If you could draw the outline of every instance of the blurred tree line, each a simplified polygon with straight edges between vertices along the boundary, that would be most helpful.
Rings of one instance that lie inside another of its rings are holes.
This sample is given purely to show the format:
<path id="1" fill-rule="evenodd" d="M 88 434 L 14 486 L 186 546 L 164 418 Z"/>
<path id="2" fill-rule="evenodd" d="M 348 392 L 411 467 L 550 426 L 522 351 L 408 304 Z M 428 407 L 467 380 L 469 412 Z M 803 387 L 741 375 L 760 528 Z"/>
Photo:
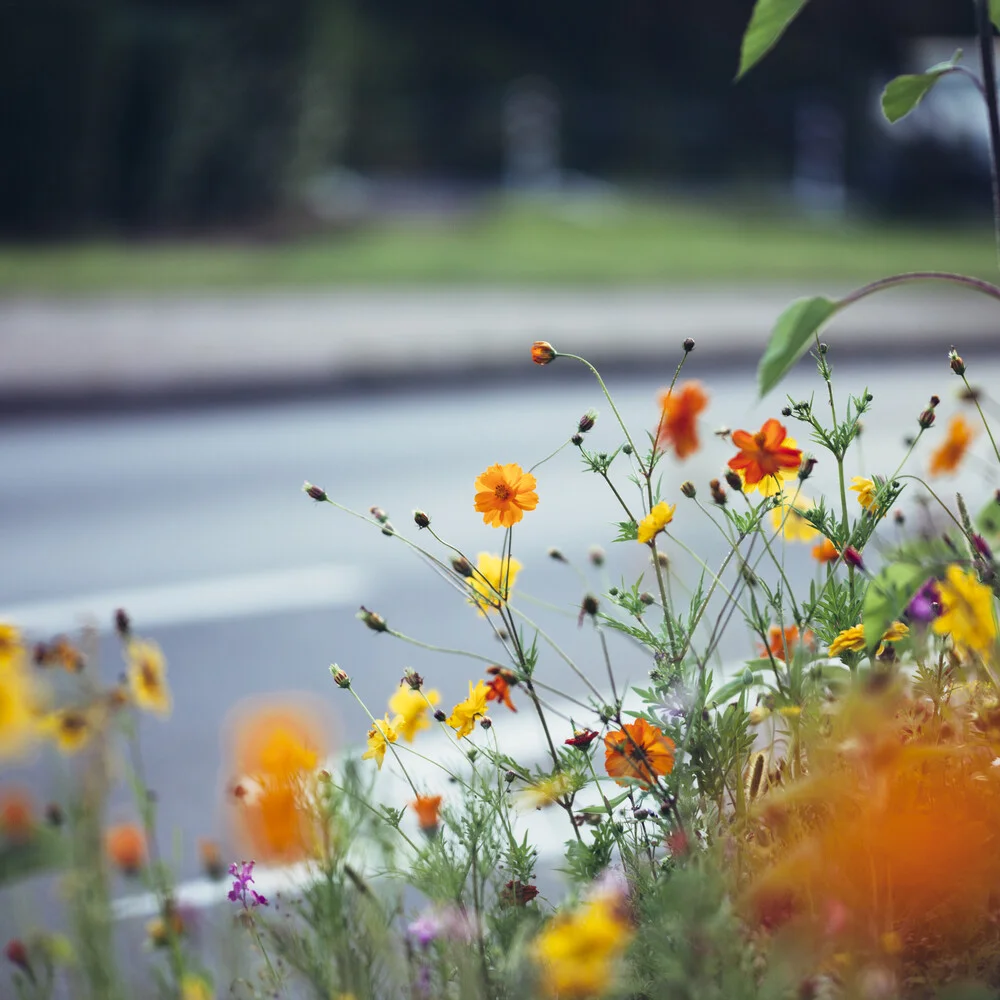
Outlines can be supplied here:
<path id="1" fill-rule="evenodd" d="M 4 99 L 0 108 L 0 231 L 9 236 L 45 236 L 89 232 L 171 232 L 252 224 L 293 209 L 304 181 L 335 165 L 347 165 L 361 171 L 499 181 L 503 157 L 502 105 L 512 81 L 529 74 L 542 75 L 559 96 L 561 157 L 565 164 L 594 175 L 615 178 L 765 179 L 786 173 L 792 152 L 795 107 L 802 94 L 817 95 L 844 115 L 852 155 L 874 76 L 897 70 L 910 37 L 972 33 L 971 3 L 919 0 L 814 0 L 775 52 L 736 87 L 731 83 L 752 0 L 603 0 L 428 0 L 45 0 L 9 0 L 0 7 L 0 70 Z"/>

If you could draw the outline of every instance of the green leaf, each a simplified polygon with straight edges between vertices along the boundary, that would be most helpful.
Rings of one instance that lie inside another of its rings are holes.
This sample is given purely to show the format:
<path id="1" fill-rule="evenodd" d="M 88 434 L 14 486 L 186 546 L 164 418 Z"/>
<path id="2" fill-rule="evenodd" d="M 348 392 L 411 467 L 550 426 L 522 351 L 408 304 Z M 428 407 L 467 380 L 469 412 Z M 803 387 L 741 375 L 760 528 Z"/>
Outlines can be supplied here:
<path id="1" fill-rule="evenodd" d="M 915 564 L 898 562 L 885 567 L 870 583 L 864 598 L 862 617 L 865 628 L 866 643 L 869 649 L 875 648 L 886 630 L 900 615 L 928 575 L 927 567 Z"/>
<path id="2" fill-rule="evenodd" d="M 758 381 L 760 396 L 764 396 L 774 388 L 802 355 L 813 337 L 826 321 L 838 311 L 841 303 L 822 296 L 795 300 L 778 318 L 758 367 Z"/>
<path id="3" fill-rule="evenodd" d="M 757 0 L 749 24 L 743 37 L 739 70 L 736 79 L 740 78 L 773 48 L 789 25 L 805 6 L 808 0 Z"/>
<path id="4" fill-rule="evenodd" d="M 991 540 L 1000 540 L 1000 499 L 994 494 L 973 521 L 974 525 L 983 536 Z"/>
<path id="5" fill-rule="evenodd" d="M 1000 29 L 1000 0 L 989 0 L 989 9 L 990 19 L 996 28 Z"/>
<path id="6" fill-rule="evenodd" d="M 31 838 L 27 842 L 7 844 L 0 851 L 0 887 L 4 887 L 25 878 L 63 868 L 68 860 L 67 844 L 64 837 L 57 831 L 44 827 L 35 830 Z"/>
<path id="7" fill-rule="evenodd" d="M 709 704 L 720 704 L 729 700 L 752 686 L 763 684 L 763 673 L 755 673 L 745 668 L 737 678 L 725 684 L 711 694 Z"/>
<path id="8" fill-rule="evenodd" d="M 883 92 L 881 102 L 884 115 L 890 123 L 895 123 L 914 110 L 923 98 L 945 74 L 953 71 L 962 55 L 962 51 L 958 49 L 951 60 L 933 66 L 921 74 L 908 74 L 899 76 L 888 83 Z"/>

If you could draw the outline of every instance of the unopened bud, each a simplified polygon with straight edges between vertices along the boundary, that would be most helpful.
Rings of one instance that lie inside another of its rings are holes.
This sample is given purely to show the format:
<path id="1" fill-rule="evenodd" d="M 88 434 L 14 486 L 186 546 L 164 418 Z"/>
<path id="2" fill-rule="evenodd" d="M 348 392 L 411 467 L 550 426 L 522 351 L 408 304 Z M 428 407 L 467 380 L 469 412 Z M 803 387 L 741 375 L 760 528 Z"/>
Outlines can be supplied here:
<path id="1" fill-rule="evenodd" d="M 697 492 L 695 484 L 690 481 L 686 481 L 680 485 L 680 490 L 682 495 L 688 498 L 695 498 Z"/>
<path id="2" fill-rule="evenodd" d="M 376 613 L 369 610 L 362 605 L 356 617 L 363 621 L 367 627 L 376 632 L 383 632 L 387 631 L 388 627 L 383 617 Z"/>
<path id="3" fill-rule="evenodd" d="M 932 408 L 936 408 L 940 403 L 940 398 L 936 395 L 931 395 L 929 402 L 929 406 Z"/>
<path id="4" fill-rule="evenodd" d="M 381 508 L 377 506 L 373 506 L 369 509 L 372 516 L 378 523 L 383 524 L 387 522 L 389 515 Z"/>
<path id="5" fill-rule="evenodd" d="M 827 343 L 821 342 L 818 346 L 818 351 L 820 355 L 825 355 L 828 353 L 829 347 Z"/>
<path id="6" fill-rule="evenodd" d="M 781 411 L 781 415 L 786 418 L 791 417 L 792 411 L 790 406 L 784 406 Z"/>
<path id="7" fill-rule="evenodd" d="M 583 440 L 582 434 L 576 433 L 570 439 L 572 444 L 578 447 L 582 446 Z"/>
<path id="8" fill-rule="evenodd" d="M 492 720 L 488 717 L 484 717 L 480 719 L 479 725 L 482 729 L 487 730 L 491 729 L 493 724 Z"/>
<path id="9" fill-rule="evenodd" d="M 642 604 L 649 606 L 655 603 L 655 599 L 649 592 L 643 592 L 639 595 L 639 599 Z"/>
<path id="10" fill-rule="evenodd" d="M 451 564 L 454 572 L 463 577 L 467 578 L 472 576 L 474 571 L 470 563 L 463 557 L 458 557 L 453 559 Z"/>
<path id="11" fill-rule="evenodd" d="M 320 487 L 310 483 L 308 481 L 303 484 L 303 491 L 313 500 L 319 502 L 325 502 L 328 498 L 326 492 Z"/>
<path id="12" fill-rule="evenodd" d="M 809 456 L 803 459 L 798 472 L 798 478 L 801 483 L 810 477 L 817 463 L 817 458 Z"/>
<path id="13" fill-rule="evenodd" d="M 517 777 L 517 773 L 512 770 L 507 770 L 505 774 L 505 779 L 508 784 L 512 783 Z"/>
<path id="14" fill-rule="evenodd" d="M 742 492 L 743 488 L 743 483 L 737 472 L 730 470 L 725 473 L 725 479 L 728 485 L 735 491 Z"/>
<path id="15" fill-rule="evenodd" d="M 621 591 L 616 587 L 612 586 L 608 592 L 611 597 L 617 597 Z"/>
<path id="16" fill-rule="evenodd" d="M 860 570 L 864 569 L 863 559 L 860 552 L 852 546 L 847 546 L 842 553 L 843 560 L 849 565 Z"/>
<path id="17" fill-rule="evenodd" d="M 594 566 L 599 567 L 603 566 L 606 556 L 605 551 L 599 546 L 594 545 L 588 550 L 588 557 L 590 561 Z"/>
<path id="18" fill-rule="evenodd" d="M 547 555 L 554 561 L 566 563 L 567 561 L 564 555 L 558 549 L 553 547 L 548 550 Z"/>
<path id="19" fill-rule="evenodd" d="M 434 719 L 441 723 L 445 723 L 448 717 L 444 711 L 440 710 L 436 710 L 434 713 Z"/>
<path id="20" fill-rule="evenodd" d="M 622 446 L 622 453 L 628 456 L 632 455 L 633 449 L 630 444 L 627 443 Z"/>
<path id="21" fill-rule="evenodd" d="M 583 598 L 581 606 L 581 615 L 585 614 L 595 618 L 598 611 L 599 605 L 598 599 L 594 595 L 588 594 Z"/>
<path id="22" fill-rule="evenodd" d="M 689 353 L 693 351 L 695 347 L 695 342 L 691 337 L 684 339 L 682 346 L 685 353 Z"/>
<path id="23" fill-rule="evenodd" d="M 10 940 L 5 947 L 4 952 L 7 959 L 13 964 L 26 972 L 30 972 L 30 967 L 27 949 L 23 941 L 16 938 Z"/>
<path id="24" fill-rule="evenodd" d="M 988 544 L 982 535 L 974 533 L 971 537 L 972 546 L 975 552 L 984 559 L 990 562 L 993 562 L 993 554 Z"/>
<path id="25" fill-rule="evenodd" d="M 670 563 L 668 554 L 657 550 L 656 557 L 657 564 L 664 569 L 669 569 Z"/>
<path id="26" fill-rule="evenodd" d="M 430 518 L 426 513 L 420 510 L 415 510 L 413 513 L 413 519 L 418 528 L 422 529 L 430 527 Z"/>
<path id="27" fill-rule="evenodd" d="M 549 342 L 545 341 L 537 341 L 532 344 L 531 351 L 531 357 L 534 364 L 543 365 L 551 363 L 557 356 L 557 352 Z"/>
<path id="28" fill-rule="evenodd" d="M 726 493 L 722 488 L 718 479 L 712 479 L 709 485 L 713 502 L 720 506 L 724 506 L 727 502 Z"/>
<path id="29" fill-rule="evenodd" d="M 588 410 L 580 419 L 578 425 L 578 432 L 582 434 L 586 433 L 594 427 L 598 415 L 596 411 L 592 410 Z"/>
<path id="30" fill-rule="evenodd" d="M 131 629 L 131 624 L 129 616 L 124 609 L 120 608 L 115 611 L 114 619 L 116 631 L 121 638 L 126 638 L 130 635 Z"/>
<path id="31" fill-rule="evenodd" d="M 387 519 L 383 525 L 381 533 L 389 538 L 395 534 L 395 530 L 392 524 Z"/>
<path id="32" fill-rule="evenodd" d="M 948 355 L 951 369 L 956 375 L 965 376 L 966 368 L 964 361 L 953 347 Z"/>
<path id="33" fill-rule="evenodd" d="M 927 429 L 932 426 L 935 421 L 935 411 L 931 408 L 927 408 L 918 415 L 918 423 L 921 429 Z"/>

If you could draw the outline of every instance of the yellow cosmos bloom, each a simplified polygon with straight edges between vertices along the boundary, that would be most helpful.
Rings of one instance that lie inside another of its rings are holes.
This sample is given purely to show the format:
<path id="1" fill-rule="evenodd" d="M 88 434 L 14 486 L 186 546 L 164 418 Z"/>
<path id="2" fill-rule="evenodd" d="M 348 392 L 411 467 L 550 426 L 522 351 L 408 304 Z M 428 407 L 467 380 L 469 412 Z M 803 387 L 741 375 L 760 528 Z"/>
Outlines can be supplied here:
<path id="1" fill-rule="evenodd" d="M 762 476 L 758 481 L 752 484 L 747 483 L 744 469 L 735 469 L 742 482 L 742 492 L 747 493 L 758 492 L 764 497 L 770 497 L 783 491 L 785 483 L 796 478 L 798 473 L 798 466 L 793 468 L 779 467 L 774 471 Z M 797 449 L 797 440 L 791 437 L 784 437 L 780 445 L 780 449 Z"/>
<path id="2" fill-rule="evenodd" d="M 487 711 L 487 695 L 491 689 L 486 684 L 483 680 L 479 680 L 475 686 L 469 681 L 469 697 L 455 706 L 452 713 L 447 720 L 447 724 L 455 729 L 459 738 L 467 736 L 472 730 L 477 719 L 484 717 Z"/>
<path id="3" fill-rule="evenodd" d="M 572 790 L 573 784 L 572 778 L 564 772 L 559 772 L 539 780 L 534 784 L 523 789 L 518 795 L 518 804 L 524 808 L 539 809 L 548 807 L 557 802 Z"/>
<path id="4" fill-rule="evenodd" d="M 649 542 L 672 521 L 676 507 L 676 505 L 670 505 L 665 502 L 660 502 L 653 507 L 648 515 L 641 520 L 638 525 L 638 541 L 644 544 Z"/>
<path id="5" fill-rule="evenodd" d="M 803 512 L 810 510 L 814 505 L 812 501 L 804 497 L 797 497 L 794 502 L 783 502 L 772 510 L 771 515 L 772 524 L 776 532 L 780 532 L 786 541 L 797 542 L 810 542 L 819 534 L 818 530 L 803 516 Z"/>
<path id="6" fill-rule="evenodd" d="M 214 991 L 207 981 L 199 976 L 192 974 L 185 974 L 182 978 L 180 984 L 180 1000 L 214 1000 L 215 995 Z"/>
<path id="7" fill-rule="evenodd" d="M 419 731 L 430 727 L 429 710 L 440 701 L 439 691 L 433 690 L 422 692 L 414 689 L 403 683 L 389 700 L 389 710 L 398 717 L 397 730 L 407 742 L 412 742 Z"/>
<path id="8" fill-rule="evenodd" d="M 859 504 L 872 514 L 878 514 L 878 506 L 876 502 L 876 495 L 878 487 L 872 479 L 854 476 L 852 480 L 851 490 L 857 492 Z"/>
<path id="9" fill-rule="evenodd" d="M 541 969 L 543 987 L 547 995 L 565 1000 L 569 998 L 586 998 L 603 994 L 611 984 L 615 961 L 624 950 L 631 936 L 631 930 L 620 915 L 613 899 L 606 897 L 598 897 L 575 911 L 556 915 L 535 940 L 532 952 Z"/>
<path id="10" fill-rule="evenodd" d="M 390 721 L 387 713 L 383 720 L 376 720 L 367 734 L 368 750 L 362 755 L 362 759 L 375 759 L 379 770 L 381 769 L 387 749 L 388 744 L 397 742 L 398 737 L 397 726 L 401 719 L 397 716 Z"/>
<path id="11" fill-rule="evenodd" d="M 47 714 L 41 721 L 40 728 L 55 744 L 60 753 L 71 755 L 80 751 L 88 744 L 93 733 L 92 721 L 84 711 L 72 707 Z"/>
<path id="12" fill-rule="evenodd" d="M 13 661 L 21 658 L 24 654 L 24 648 L 20 632 L 13 624 L 0 622 L 0 667 L 7 665 Z"/>
<path id="13" fill-rule="evenodd" d="M 933 630 L 940 635 L 951 635 L 957 646 L 984 654 L 993 646 L 997 636 L 997 630 L 992 589 L 979 581 L 975 573 L 967 571 L 956 565 L 947 567 L 945 580 L 938 583 L 942 612 L 932 623 Z"/>
<path id="14" fill-rule="evenodd" d="M 829 656 L 836 656 L 847 651 L 859 652 L 867 648 L 863 623 L 841 631 L 829 646 Z"/>
<path id="15" fill-rule="evenodd" d="M 484 616 L 490 612 L 498 611 L 502 603 L 506 602 L 522 565 L 517 559 L 508 556 L 502 560 L 500 556 L 481 551 L 478 555 L 476 569 L 468 579 L 472 594 L 468 600 L 478 608 L 480 614 Z"/>
<path id="16" fill-rule="evenodd" d="M 171 694 L 166 682 L 166 661 L 159 647 L 154 643 L 141 640 L 132 640 L 126 648 L 128 685 L 133 699 L 138 707 L 164 717 L 170 714 L 172 706 Z"/>
<path id="17" fill-rule="evenodd" d="M 32 678 L 26 668 L 24 656 L 13 655 L 8 659 L 0 662 L 0 760 L 19 756 L 35 738 L 38 732 L 38 723 L 35 710 L 36 693 Z"/>

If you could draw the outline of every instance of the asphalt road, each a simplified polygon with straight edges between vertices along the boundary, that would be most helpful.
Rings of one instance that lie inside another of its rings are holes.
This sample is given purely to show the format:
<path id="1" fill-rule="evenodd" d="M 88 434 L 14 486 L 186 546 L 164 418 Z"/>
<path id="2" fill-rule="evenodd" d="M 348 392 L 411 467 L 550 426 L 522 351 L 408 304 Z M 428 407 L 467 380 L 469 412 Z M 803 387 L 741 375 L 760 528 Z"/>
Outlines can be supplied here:
<path id="1" fill-rule="evenodd" d="M 498 655 L 498 645 L 476 613 L 395 539 L 301 493 L 307 478 L 356 511 L 383 506 L 398 529 L 415 539 L 412 508 L 425 509 L 439 533 L 470 554 L 499 550 L 501 532 L 486 527 L 472 508 L 473 479 L 496 461 L 532 465 L 559 445 L 589 406 L 601 412 L 588 444 L 611 451 L 621 439 L 597 384 L 546 380 L 546 369 L 536 369 L 535 386 L 514 388 L 490 379 L 427 396 L 415 394 L 171 413 L 10 422 L 0 425 L 0 543 L 5 571 L 0 579 L 0 616 L 21 623 L 35 639 L 93 620 L 104 630 L 100 671 L 110 681 L 123 667 L 108 621 L 113 607 L 127 606 L 139 632 L 158 640 L 167 655 L 175 706 L 169 722 L 144 717 L 141 727 L 148 777 L 161 802 L 160 826 L 164 844 L 179 844 L 178 870 L 185 879 L 197 871 L 195 838 L 212 835 L 229 844 L 223 816 L 222 734 L 227 711 L 244 696 L 303 691 L 331 712 L 331 751 L 361 744 L 369 723 L 352 699 L 333 685 L 327 667 L 336 661 L 353 676 L 358 694 L 380 715 L 405 666 L 417 668 L 448 704 L 462 697 L 481 669 L 474 661 L 415 648 L 367 630 L 354 616 L 360 604 L 381 612 L 392 626 L 425 642 Z M 514 553 L 525 564 L 516 591 L 522 608 L 559 639 L 600 687 L 605 673 L 593 635 L 575 624 L 584 585 L 573 570 L 545 555 L 555 545 L 589 577 L 586 588 L 598 592 L 647 568 L 645 548 L 608 544 L 619 516 L 614 498 L 598 478 L 584 472 L 570 446 L 537 471 L 540 505 L 514 529 Z M 718 528 L 678 491 L 681 480 L 692 479 L 703 498 L 733 449 L 710 434 L 719 425 L 755 429 L 784 404 L 780 393 L 757 405 L 751 373 L 713 378 L 694 354 L 689 373 L 704 380 L 711 395 L 700 452 L 684 464 L 665 464 L 664 497 L 679 504 L 673 528 L 678 537 L 716 566 L 725 552 Z M 939 424 L 959 408 L 943 349 L 940 363 L 863 369 L 844 363 L 835 373 L 838 396 L 871 385 L 877 400 L 849 474 L 892 473 L 930 393 L 940 394 Z M 656 422 L 656 392 L 672 374 L 667 369 L 611 387 L 637 440 Z M 71 779 L 62 761 L 46 752 L 27 768 L 9 769 L 9 780 L 30 780 L 39 800 L 59 795 Z M 640 682 L 650 664 L 638 649 L 613 637 L 612 651 L 620 683 Z M 973 457 L 960 478 L 975 504 L 998 484 Z M 538 677 L 558 689 L 579 692 L 579 683 L 550 652 L 542 660 Z M 533 739 L 527 714 L 495 710 L 497 736 L 514 729 L 520 749 Z M 693 584 L 698 569 L 676 546 L 670 546 L 677 594 Z M 745 629 L 736 621 L 722 650 L 727 663 L 750 651 Z M 789 574 L 802 581 L 815 571 L 805 546 L 788 552 Z M 825 397 L 817 378 L 798 374 L 786 387 L 793 395 Z M 971 366 L 973 382 L 992 386 L 1000 375 L 1000 359 Z M 603 574 L 587 565 L 590 545 L 605 544 L 610 555 Z M 810 496 L 832 485 L 833 463 L 821 460 Z M 125 794 L 114 801 L 111 819 L 132 818 Z M 926 448 L 906 471 L 926 470 Z M 989 444 L 981 433 L 974 454 L 987 458 Z M 928 436 L 931 447 L 944 436 L 937 428 Z M 528 594 L 559 610 L 529 603 Z M 912 494 L 903 506 L 917 515 Z"/>

